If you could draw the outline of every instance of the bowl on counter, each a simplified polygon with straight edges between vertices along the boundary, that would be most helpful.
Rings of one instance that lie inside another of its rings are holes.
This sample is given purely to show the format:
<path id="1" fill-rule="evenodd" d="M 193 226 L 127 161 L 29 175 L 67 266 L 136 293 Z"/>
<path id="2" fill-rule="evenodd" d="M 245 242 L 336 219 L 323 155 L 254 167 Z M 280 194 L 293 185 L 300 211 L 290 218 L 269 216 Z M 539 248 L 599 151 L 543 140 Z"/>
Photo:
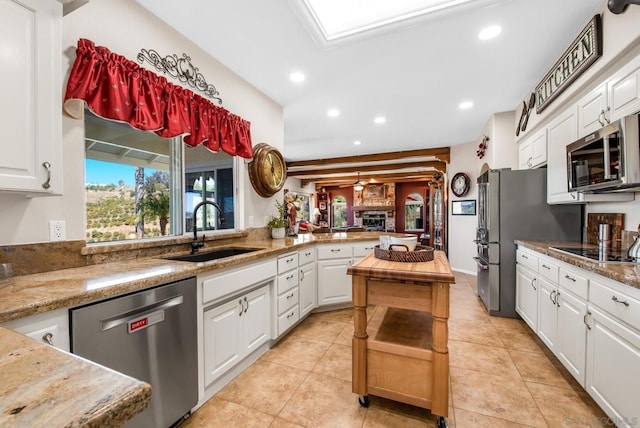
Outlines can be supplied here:
<path id="1" fill-rule="evenodd" d="M 396 251 L 414 251 L 417 244 L 418 237 L 414 235 L 402 237 L 389 236 L 389 249 Z M 402 246 L 406 246 L 406 248 Z"/>

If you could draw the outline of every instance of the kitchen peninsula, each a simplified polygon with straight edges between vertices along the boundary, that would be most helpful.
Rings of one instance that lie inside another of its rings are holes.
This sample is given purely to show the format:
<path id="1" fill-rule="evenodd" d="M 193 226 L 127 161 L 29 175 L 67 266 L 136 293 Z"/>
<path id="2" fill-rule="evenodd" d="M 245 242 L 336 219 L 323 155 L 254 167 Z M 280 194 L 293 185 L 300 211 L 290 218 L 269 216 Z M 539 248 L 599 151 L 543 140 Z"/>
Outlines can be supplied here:
<path id="1" fill-rule="evenodd" d="M 207 262 L 192 263 L 164 259 L 175 253 L 157 254 L 157 247 L 144 257 L 116 255 L 116 262 L 82 266 L 28 275 L 20 275 L 0 280 L 0 321 L 6 327 L 13 328 L 13 323 L 29 317 L 58 312 L 80 305 L 154 287 L 160 284 L 185 278 L 245 267 L 254 262 L 275 261 L 278 256 L 295 254 L 299 249 L 315 256 L 312 250 L 315 245 L 334 245 L 344 250 L 350 245 L 360 245 L 363 250 L 372 248 L 370 243 L 378 239 L 380 233 L 350 233 L 302 234 L 295 239 L 271 240 L 253 240 L 248 238 L 246 232 L 240 240 L 236 231 L 226 235 L 235 237 L 236 246 L 261 249 L 250 253 Z M 0 328 L 0 364 L 4 367 L 0 374 L 0 403 L 0 425 L 20 425 L 24 421 L 33 421 L 40 426 L 52 421 L 58 426 L 84 423 L 91 426 L 119 425 L 143 410 L 149 401 L 150 385 L 36 342 L 6 328 Z M 77 388 L 84 388 L 86 395 L 99 398 L 82 407 L 75 401 Z M 122 246 L 138 256 L 141 249 L 130 242 Z M 208 240 L 204 251 L 226 247 Z M 68 325 L 61 324 L 57 334 L 61 336 L 68 335 Z M 218 242 L 225 242 L 225 234 L 220 234 Z M 22 392 L 16 398 L 16 387 Z M 84 379 L 84 372 L 93 380 Z M 47 367 L 56 367 L 51 370 L 43 370 Z M 107 419 L 118 416 L 118 420 Z"/>
<path id="2" fill-rule="evenodd" d="M 439 426 L 443 426 L 449 407 L 448 398 L 449 364 L 448 345 L 449 287 L 455 280 L 444 252 L 436 251 L 432 261 L 408 263 L 381 260 L 370 254 L 347 270 L 353 277 L 353 303 L 355 308 L 354 321 L 352 391 L 362 396 L 360 403 L 368 407 L 368 393 L 429 409 L 436 415 L 440 416 Z M 377 306 L 376 311 L 368 325 L 366 308 L 369 304 Z"/>

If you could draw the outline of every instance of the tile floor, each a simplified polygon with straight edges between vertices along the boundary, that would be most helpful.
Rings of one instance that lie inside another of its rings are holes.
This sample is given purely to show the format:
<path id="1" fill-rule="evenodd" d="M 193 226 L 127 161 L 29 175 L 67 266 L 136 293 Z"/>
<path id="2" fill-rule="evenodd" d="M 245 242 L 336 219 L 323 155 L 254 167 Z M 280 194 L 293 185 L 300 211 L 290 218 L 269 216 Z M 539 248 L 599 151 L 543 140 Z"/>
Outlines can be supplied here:
<path id="1" fill-rule="evenodd" d="M 456 284 L 452 285 L 449 327 L 450 376 L 449 427 L 466 428 L 560 427 L 613 426 L 594 402 L 522 321 L 489 317 L 475 293 L 475 277 L 456 273 Z M 353 332 L 352 309 L 311 315 L 187 420 L 183 427 L 336 427 L 389 428 L 435 427 L 435 417 L 427 410 L 371 396 L 370 408 L 362 408 L 351 390 L 351 339 Z"/>

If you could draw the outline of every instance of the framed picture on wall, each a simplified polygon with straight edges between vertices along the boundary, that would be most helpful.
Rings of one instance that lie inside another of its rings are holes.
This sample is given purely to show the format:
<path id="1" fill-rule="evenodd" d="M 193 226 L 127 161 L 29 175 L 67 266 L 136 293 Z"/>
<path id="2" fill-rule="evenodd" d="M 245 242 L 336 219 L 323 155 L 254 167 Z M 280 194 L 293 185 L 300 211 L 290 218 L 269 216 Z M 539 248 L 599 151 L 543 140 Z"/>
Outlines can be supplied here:
<path id="1" fill-rule="evenodd" d="M 452 215 L 467 215 L 476 216 L 476 200 L 454 200 L 450 203 L 452 204 L 451 209 Z"/>
<path id="2" fill-rule="evenodd" d="M 326 202 L 322 201 L 320 201 L 319 204 L 319 209 L 322 210 L 326 210 L 327 208 L 327 206 Z"/>

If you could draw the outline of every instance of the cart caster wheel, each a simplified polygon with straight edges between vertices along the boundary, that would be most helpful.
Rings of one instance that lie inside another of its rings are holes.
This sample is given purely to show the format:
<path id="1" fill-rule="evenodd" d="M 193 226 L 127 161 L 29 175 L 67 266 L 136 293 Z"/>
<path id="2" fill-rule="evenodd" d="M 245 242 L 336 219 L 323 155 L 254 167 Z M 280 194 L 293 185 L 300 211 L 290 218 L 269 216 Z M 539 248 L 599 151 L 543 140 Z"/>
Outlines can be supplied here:
<path id="1" fill-rule="evenodd" d="M 369 396 L 365 395 L 363 396 L 358 398 L 358 401 L 361 406 L 365 408 L 368 408 L 370 404 L 370 401 Z"/>
<path id="2" fill-rule="evenodd" d="M 441 416 L 440 415 L 437 419 L 437 428 L 448 428 L 448 426 L 445 418 Z"/>

